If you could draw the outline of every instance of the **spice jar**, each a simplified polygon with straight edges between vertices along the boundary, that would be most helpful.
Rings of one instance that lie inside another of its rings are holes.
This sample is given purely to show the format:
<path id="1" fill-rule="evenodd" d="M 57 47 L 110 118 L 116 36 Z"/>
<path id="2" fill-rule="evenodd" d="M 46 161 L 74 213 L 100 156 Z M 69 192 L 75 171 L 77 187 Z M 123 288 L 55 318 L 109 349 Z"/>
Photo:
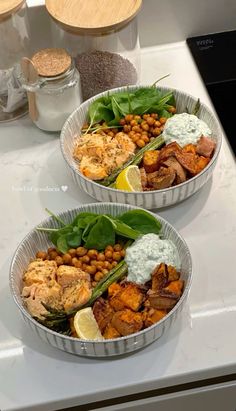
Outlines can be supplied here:
<path id="1" fill-rule="evenodd" d="M 29 30 L 27 14 L 27 8 L 25 0 L 0 0 L 0 122 L 12 120 L 26 113 L 28 109 L 26 94 L 21 85 L 20 78 L 21 71 L 19 62 L 22 56 L 27 56 L 29 53 Z"/>
<path id="2" fill-rule="evenodd" d="M 52 18 L 52 29 L 54 45 L 67 48 L 74 58 L 80 74 L 81 80 L 83 99 L 87 99 L 96 94 L 112 88 L 134 84 L 138 83 L 140 72 L 140 52 L 137 22 L 136 16 L 141 6 L 142 0 L 121 0 L 117 1 L 105 0 L 91 0 L 87 1 L 81 0 L 46 0 L 46 7 Z"/>
<path id="3" fill-rule="evenodd" d="M 24 87 L 30 95 L 35 94 L 34 99 L 31 101 L 34 107 L 30 108 L 30 115 L 35 124 L 42 130 L 55 132 L 61 130 L 63 125 L 68 117 L 82 102 L 79 74 L 70 55 L 63 49 L 53 48 L 55 49 L 44 49 L 39 51 L 33 56 L 31 61 L 38 77 L 34 83 L 25 83 Z"/>

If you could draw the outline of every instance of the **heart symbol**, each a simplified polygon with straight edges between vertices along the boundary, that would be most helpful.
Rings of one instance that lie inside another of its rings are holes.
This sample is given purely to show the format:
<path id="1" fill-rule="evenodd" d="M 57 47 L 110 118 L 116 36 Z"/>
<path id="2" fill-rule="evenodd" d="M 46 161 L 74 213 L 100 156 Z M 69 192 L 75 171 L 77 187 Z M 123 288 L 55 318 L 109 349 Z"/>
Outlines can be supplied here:
<path id="1" fill-rule="evenodd" d="M 68 186 L 67 185 L 63 185 L 62 187 L 61 185 L 61 189 L 64 193 L 65 192 L 68 190 Z"/>

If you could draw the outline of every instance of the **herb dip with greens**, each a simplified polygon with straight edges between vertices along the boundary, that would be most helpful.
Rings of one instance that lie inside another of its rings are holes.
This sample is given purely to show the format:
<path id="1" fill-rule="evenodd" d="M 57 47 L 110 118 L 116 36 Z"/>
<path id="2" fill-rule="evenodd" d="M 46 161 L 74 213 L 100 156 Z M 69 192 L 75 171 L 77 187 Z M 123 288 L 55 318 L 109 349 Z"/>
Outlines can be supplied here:
<path id="1" fill-rule="evenodd" d="M 125 261 L 128 267 L 128 272 L 127 281 L 139 284 L 144 284 L 151 279 L 151 275 L 153 271 L 159 264 L 164 263 L 173 266 L 178 270 L 180 269 L 180 260 L 178 252 L 176 247 L 171 240 L 162 240 L 159 235 L 150 233 L 142 236 L 135 241 L 131 246 L 127 248 L 126 252 Z"/>
<path id="2" fill-rule="evenodd" d="M 212 133 L 207 124 L 202 120 L 201 120 L 196 116 L 192 114 L 184 113 L 176 114 L 171 117 L 167 120 L 162 134 L 166 144 L 168 144 L 175 141 L 182 147 L 188 144 L 196 144 L 202 135 L 208 137 L 210 137 Z"/>

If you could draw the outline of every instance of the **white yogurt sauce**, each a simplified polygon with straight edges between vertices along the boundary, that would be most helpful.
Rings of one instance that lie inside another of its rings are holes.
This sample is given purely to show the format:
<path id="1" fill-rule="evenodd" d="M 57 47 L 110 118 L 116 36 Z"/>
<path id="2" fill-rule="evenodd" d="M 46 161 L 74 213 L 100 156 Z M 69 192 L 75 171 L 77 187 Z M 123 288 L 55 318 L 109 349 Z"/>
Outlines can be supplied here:
<path id="1" fill-rule="evenodd" d="M 125 260 L 127 264 L 128 268 L 128 273 L 127 280 L 139 284 L 144 284 L 151 279 L 151 274 L 157 265 L 161 263 L 165 263 L 174 266 L 178 271 L 180 268 L 180 260 L 178 252 L 176 246 L 169 240 L 163 240 L 156 234 L 150 234 L 143 235 L 143 236 L 135 241 L 131 246 L 127 248 L 126 253 Z"/>
<path id="2" fill-rule="evenodd" d="M 166 144 L 168 144 L 175 141 L 182 147 L 187 144 L 196 144 L 201 136 L 203 135 L 207 137 L 211 136 L 212 132 L 204 121 L 199 119 L 197 116 L 191 114 L 185 113 L 176 114 L 168 119 L 164 127 L 163 134 L 164 139 Z"/>

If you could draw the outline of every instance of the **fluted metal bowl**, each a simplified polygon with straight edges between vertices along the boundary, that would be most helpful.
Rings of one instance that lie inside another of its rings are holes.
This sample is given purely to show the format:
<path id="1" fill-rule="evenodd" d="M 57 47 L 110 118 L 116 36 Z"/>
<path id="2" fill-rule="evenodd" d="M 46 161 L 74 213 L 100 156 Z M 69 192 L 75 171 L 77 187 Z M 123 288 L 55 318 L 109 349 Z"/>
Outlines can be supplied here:
<path id="1" fill-rule="evenodd" d="M 181 277 L 185 283 L 183 294 L 178 302 L 175 306 L 164 318 L 154 325 L 139 332 L 131 335 L 119 338 L 102 341 L 98 341 L 82 340 L 57 333 L 45 327 L 32 318 L 28 311 L 24 307 L 21 296 L 22 288 L 22 277 L 31 259 L 34 259 L 38 250 L 47 250 L 51 245 L 46 233 L 38 231 L 35 228 L 30 231 L 17 248 L 11 264 L 10 273 L 10 287 L 13 298 L 23 316 L 24 321 L 36 334 L 40 338 L 49 344 L 57 348 L 77 355 L 91 357 L 107 357 L 130 353 L 146 346 L 161 337 L 169 328 L 179 315 L 186 300 L 190 287 L 192 275 L 192 266 L 190 252 L 185 242 L 178 232 L 165 220 L 156 214 L 150 213 L 161 222 L 162 226 L 161 234 L 164 238 L 169 239 L 174 243 L 177 248 L 180 257 L 181 267 Z M 63 212 L 59 216 L 67 223 L 71 222 L 78 213 L 86 211 L 102 214 L 109 214 L 115 216 L 130 210 L 137 208 L 129 205 L 105 203 L 96 203 L 92 204 L 82 205 L 75 209 Z M 45 220 L 40 224 L 44 227 L 52 227 L 57 228 L 57 222 L 50 217 Z"/>
<path id="2" fill-rule="evenodd" d="M 106 201 L 130 204 L 148 209 L 160 208 L 179 203 L 198 191 L 208 180 L 211 176 L 219 154 L 222 140 L 222 133 L 218 121 L 212 112 L 206 105 L 202 103 L 198 114 L 199 118 L 206 122 L 206 123 L 212 131 L 212 136 L 216 143 L 216 148 L 212 159 L 202 172 L 188 180 L 175 186 L 165 189 L 141 192 L 129 192 L 103 186 L 85 177 L 78 169 L 78 163 L 74 160 L 73 155 L 75 140 L 80 134 L 83 125 L 87 120 L 89 106 L 93 101 L 102 96 L 107 95 L 107 91 L 93 97 L 86 101 L 72 113 L 65 123 L 61 133 L 61 151 L 74 180 L 78 187 L 94 198 L 99 201 Z M 165 92 L 173 91 L 176 101 L 178 113 L 186 112 L 186 107 L 191 113 L 195 106 L 198 99 L 186 93 L 179 90 L 158 86 L 159 89 Z M 121 92 L 127 90 L 126 86 L 111 90 L 110 92 L 115 93 Z M 129 88 L 132 91 L 145 86 L 133 86 Z"/>

